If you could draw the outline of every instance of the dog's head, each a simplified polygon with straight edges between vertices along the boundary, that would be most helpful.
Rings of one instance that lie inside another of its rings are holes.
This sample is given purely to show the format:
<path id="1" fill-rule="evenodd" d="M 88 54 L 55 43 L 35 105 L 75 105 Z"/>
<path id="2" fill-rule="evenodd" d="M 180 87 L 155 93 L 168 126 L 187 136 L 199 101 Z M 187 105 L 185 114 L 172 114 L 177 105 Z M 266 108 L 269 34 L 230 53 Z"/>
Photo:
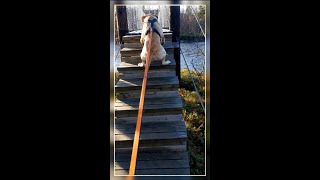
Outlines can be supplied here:
<path id="1" fill-rule="evenodd" d="M 142 16 L 141 19 L 143 23 L 148 23 L 153 20 L 156 19 L 158 19 L 158 16 L 150 14 L 148 15 Z"/>

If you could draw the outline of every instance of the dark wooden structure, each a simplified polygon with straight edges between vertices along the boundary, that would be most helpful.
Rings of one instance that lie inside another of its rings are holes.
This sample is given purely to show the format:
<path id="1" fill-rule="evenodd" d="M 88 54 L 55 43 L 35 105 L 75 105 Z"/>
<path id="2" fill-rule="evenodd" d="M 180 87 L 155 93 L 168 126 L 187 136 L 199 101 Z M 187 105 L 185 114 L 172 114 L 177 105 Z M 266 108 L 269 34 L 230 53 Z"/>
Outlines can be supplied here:
<path id="1" fill-rule="evenodd" d="M 180 39 L 180 6 L 171 6 L 170 9 L 170 29 L 172 32 L 172 41 L 178 43 L 177 38 Z M 176 74 L 178 77 L 180 82 L 180 66 L 181 68 L 180 61 L 180 43 L 174 50 L 174 57 L 176 61 L 177 64 L 176 69 Z"/>
<path id="2" fill-rule="evenodd" d="M 187 134 L 185 125 L 182 115 L 182 110 L 183 104 L 178 92 L 179 85 L 180 61 L 178 64 L 176 58 L 180 59 L 180 52 L 178 57 L 177 54 L 179 47 L 174 36 L 179 36 L 179 24 L 170 27 L 174 31 L 165 31 L 165 42 L 164 47 L 167 53 L 167 60 L 171 60 L 171 64 L 162 67 L 161 61 L 151 62 L 148 77 L 141 128 L 140 140 L 137 159 L 136 171 L 136 175 L 189 175 L 190 171 L 189 160 L 186 146 L 187 138 Z M 115 87 L 116 97 L 115 108 L 115 175 L 128 175 L 136 123 L 143 78 L 144 68 L 136 66 L 141 61 L 140 54 L 142 50 L 139 33 L 127 33 L 127 35 L 121 37 L 123 43 L 120 50 L 121 62 L 117 68 L 120 78 Z M 179 21 L 177 17 L 171 22 Z"/>
<path id="3" fill-rule="evenodd" d="M 117 20 L 118 36 L 119 43 L 122 44 L 123 40 L 122 42 L 122 37 L 126 35 L 129 31 L 128 30 L 128 24 L 127 17 L 126 6 L 118 6 L 116 7 L 117 17 L 116 15 Z"/>

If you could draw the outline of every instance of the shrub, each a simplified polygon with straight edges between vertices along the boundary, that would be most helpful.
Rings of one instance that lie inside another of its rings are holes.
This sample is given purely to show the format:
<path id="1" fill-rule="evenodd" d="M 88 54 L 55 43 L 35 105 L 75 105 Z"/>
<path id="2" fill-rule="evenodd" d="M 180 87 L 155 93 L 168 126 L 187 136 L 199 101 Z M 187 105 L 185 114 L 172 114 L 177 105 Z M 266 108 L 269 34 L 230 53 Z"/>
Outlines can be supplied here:
<path id="1" fill-rule="evenodd" d="M 203 175 L 205 171 L 205 130 L 205 114 L 201 106 L 197 95 L 187 69 L 183 69 L 181 72 L 181 87 L 179 93 L 182 98 L 183 102 L 183 117 L 186 124 L 187 131 L 188 137 L 187 145 L 189 156 L 190 164 L 190 168 L 191 174 L 196 175 Z M 197 87 L 200 95 L 204 103 L 205 90 L 204 89 L 205 79 L 204 75 L 193 71 L 191 73 Z"/>

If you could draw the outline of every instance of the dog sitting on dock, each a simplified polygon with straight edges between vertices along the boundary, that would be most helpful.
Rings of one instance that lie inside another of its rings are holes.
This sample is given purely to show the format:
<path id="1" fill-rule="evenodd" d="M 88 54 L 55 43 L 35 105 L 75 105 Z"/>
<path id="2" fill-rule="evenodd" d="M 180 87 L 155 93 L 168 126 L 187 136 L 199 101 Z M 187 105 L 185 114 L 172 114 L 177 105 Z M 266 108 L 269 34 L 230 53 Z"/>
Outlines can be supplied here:
<path id="1" fill-rule="evenodd" d="M 171 63 L 170 61 L 166 60 L 166 52 L 163 46 L 162 46 L 165 42 L 164 33 L 163 35 L 162 27 L 158 21 L 158 20 L 157 16 L 153 15 L 145 15 L 147 16 L 142 16 L 143 27 L 142 29 L 140 41 L 143 46 L 143 48 L 141 54 L 141 58 L 142 62 L 137 65 L 141 67 L 145 66 L 148 49 L 148 44 L 150 40 L 150 30 L 152 27 L 153 33 L 153 35 L 151 45 L 151 54 L 150 61 L 156 60 L 160 60 L 162 61 L 162 65 L 167 65 Z"/>

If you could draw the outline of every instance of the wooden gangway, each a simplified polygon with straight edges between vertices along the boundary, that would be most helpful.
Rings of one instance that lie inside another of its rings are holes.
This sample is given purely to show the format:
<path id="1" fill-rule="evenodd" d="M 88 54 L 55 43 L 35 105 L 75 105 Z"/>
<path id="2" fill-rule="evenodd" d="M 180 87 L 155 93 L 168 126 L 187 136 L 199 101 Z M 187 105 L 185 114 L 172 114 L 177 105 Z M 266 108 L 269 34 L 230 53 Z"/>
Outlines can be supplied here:
<path id="1" fill-rule="evenodd" d="M 165 30 L 165 42 L 164 47 L 167 53 L 167 60 L 171 61 L 171 65 L 162 66 L 160 61 L 151 62 L 149 71 L 143 111 L 140 139 L 135 174 L 138 175 L 189 175 L 190 171 L 188 154 L 186 149 L 187 135 L 185 124 L 182 115 L 182 100 L 178 93 L 179 81 L 176 75 L 176 63 L 174 59 L 173 50 L 177 45 L 172 42 L 172 33 Z M 140 41 L 140 35 L 136 33 L 130 34 L 122 37 L 124 43 L 121 48 L 120 52 L 121 56 L 121 63 L 117 68 L 120 78 L 115 87 L 116 96 L 115 107 L 115 175 L 128 175 L 129 171 L 131 154 L 137 118 L 144 68 L 136 66 L 141 61 L 140 56 L 142 48 Z"/>

